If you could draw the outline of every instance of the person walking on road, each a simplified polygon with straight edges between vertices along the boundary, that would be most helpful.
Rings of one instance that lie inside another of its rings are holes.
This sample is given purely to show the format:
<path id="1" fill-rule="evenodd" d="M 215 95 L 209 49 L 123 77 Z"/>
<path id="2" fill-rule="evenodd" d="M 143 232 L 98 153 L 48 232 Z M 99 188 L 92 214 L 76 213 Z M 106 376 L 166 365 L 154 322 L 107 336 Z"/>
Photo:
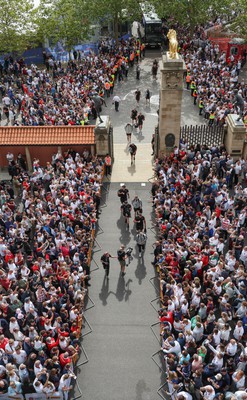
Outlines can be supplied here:
<path id="1" fill-rule="evenodd" d="M 135 97 L 137 104 L 138 107 L 139 105 L 141 96 L 141 92 L 140 89 L 136 89 L 135 93 Z"/>
<path id="2" fill-rule="evenodd" d="M 129 123 L 127 123 L 125 127 L 125 130 L 127 138 L 127 142 L 130 143 L 131 143 L 131 137 L 133 130 L 133 125 Z"/>
<path id="3" fill-rule="evenodd" d="M 125 219 L 125 223 L 127 227 L 128 230 L 129 228 L 129 220 L 131 217 L 131 211 L 132 207 L 130 203 L 127 202 L 129 201 L 125 201 L 121 206 L 121 208 L 122 214 Z"/>
<path id="4" fill-rule="evenodd" d="M 132 125 L 136 125 L 137 121 L 136 121 L 138 113 L 136 109 L 133 109 L 131 112 L 131 117 Z"/>
<path id="5" fill-rule="evenodd" d="M 125 185 L 122 185 L 120 189 L 119 189 L 117 194 L 120 199 L 121 204 L 122 204 L 126 201 L 128 201 L 129 195 L 129 191 L 126 187 Z"/>
<path id="6" fill-rule="evenodd" d="M 141 113 L 139 113 L 137 117 L 137 123 L 139 130 L 140 135 L 142 133 L 143 123 L 145 119 L 145 116 Z"/>
<path id="7" fill-rule="evenodd" d="M 107 278 L 107 279 L 109 278 L 110 264 L 110 258 L 118 258 L 116 257 L 115 257 L 109 254 L 109 252 L 105 252 L 101 257 L 101 262 L 103 267 L 105 271 L 105 275 Z"/>
<path id="8" fill-rule="evenodd" d="M 158 63 L 156 59 L 153 61 L 152 70 L 152 75 L 153 79 L 157 80 L 158 64 Z"/>
<path id="9" fill-rule="evenodd" d="M 135 162 L 135 158 L 137 150 L 137 146 L 133 143 L 132 142 L 129 146 L 129 150 L 131 157 L 131 164 L 132 166 Z"/>
<path id="10" fill-rule="evenodd" d="M 115 111 L 118 112 L 119 110 L 119 105 L 121 101 L 120 97 L 116 95 L 115 95 L 112 100 L 112 105 L 113 103 L 115 107 Z"/>
<path id="11" fill-rule="evenodd" d="M 146 105 L 150 105 L 150 100 L 151 94 L 148 88 L 145 93 L 145 95 Z"/>
<path id="12" fill-rule="evenodd" d="M 121 246 L 117 253 L 118 260 L 120 265 L 120 270 L 123 277 L 126 273 L 125 270 L 126 272 L 126 260 L 127 256 L 125 251 L 125 247 L 126 246 L 122 245 Z"/>
<path id="13" fill-rule="evenodd" d="M 145 247 L 147 239 L 147 235 L 143 230 L 139 232 L 138 232 L 136 236 L 136 242 L 138 247 L 139 253 L 139 258 L 141 258 L 145 250 Z"/>
<path id="14" fill-rule="evenodd" d="M 145 218 L 142 214 L 141 212 L 137 212 L 137 213 L 133 222 L 135 223 L 135 228 L 137 233 L 138 232 L 142 231 L 146 232 L 146 222 Z"/>
<path id="15" fill-rule="evenodd" d="M 142 200 L 136 195 L 132 201 L 132 205 L 134 210 L 135 216 L 136 216 L 138 212 L 142 213 Z"/>
<path id="16" fill-rule="evenodd" d="M 136 70 L 136 79 L 139 80 L 140 80 L 140 67 L 139 63 L 137 63 Z"/>

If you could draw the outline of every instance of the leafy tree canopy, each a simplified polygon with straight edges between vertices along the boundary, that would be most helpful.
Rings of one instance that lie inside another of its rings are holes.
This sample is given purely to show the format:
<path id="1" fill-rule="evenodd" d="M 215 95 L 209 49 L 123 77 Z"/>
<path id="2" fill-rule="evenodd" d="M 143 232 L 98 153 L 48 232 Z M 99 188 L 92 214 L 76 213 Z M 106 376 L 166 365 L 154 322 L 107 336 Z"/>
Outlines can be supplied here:
<path id="1" fill-rule="evenodd" d="M 69 51 L 77 44 L 83 40 L 88 38 L 90 34 L 90 22 L 92 22 L 88 16 L 88 12 L 87 1 L 81 0 L 41 0 L 38 12 L 39 37 L 43 40 L 46 38 L 52 39 L 54 43 L 62 39 L 64 44 Z"/>
<path id="2" fill-rule="evenodd" d="M 196 25 L 200 24 L 204 24 L 215 18 L 219 15 L 224 15 L 228 16 L 231 11 L 231 0 L 168 0 L 164 1 L 156 0 L 150 0 L 150 3 L 152 3 L 160 17 L 172 17 L 176 21 L 188 27 L 192 33 Z M 246 0 L 239 0 L 244 1 Z"/>
<path id="3" fill-rule="evenodd" d="M 30 42 L 35 34 L 36 30 L 35 16 L 36 12 L 34 7 L 33 0 L 0 0 L 0 51 L 5 53 L 10 52 L 21 52 L 27 48 Z"/>

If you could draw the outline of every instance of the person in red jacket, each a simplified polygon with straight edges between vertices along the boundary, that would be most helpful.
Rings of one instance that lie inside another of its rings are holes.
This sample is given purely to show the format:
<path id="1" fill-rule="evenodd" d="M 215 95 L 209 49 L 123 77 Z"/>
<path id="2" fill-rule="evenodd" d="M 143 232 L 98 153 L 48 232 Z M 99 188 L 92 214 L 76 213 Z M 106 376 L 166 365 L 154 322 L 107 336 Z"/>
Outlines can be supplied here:
<path id="1" fill-rule="evenodd" d="M 58 337 L 56 340 L 52 337 L 47 337 L 46 342 L 46 346 L 49 351 L 50 352 L 52 348 L 58 346 L 59 342 Z"/>
<path id="2" fill-rule="evenodd" d="M 173 325 L 174 317 L 173 318 L 173 313 L 169 311 L 163 311 L 161 315 L 160 316 L 160 322 L 164 322 L 167 321 L 171 324 Z"/>
<path id="3" fill-rule="evenodd" d="M 62 370 L 64 368 L 66 364 L 70 364 L 72 362 L 72 358 L 70 357 L 68 352 L 64 352 L 66 353 L 61 353 L 59 357 L 61 368 L 62 366 Z"/>

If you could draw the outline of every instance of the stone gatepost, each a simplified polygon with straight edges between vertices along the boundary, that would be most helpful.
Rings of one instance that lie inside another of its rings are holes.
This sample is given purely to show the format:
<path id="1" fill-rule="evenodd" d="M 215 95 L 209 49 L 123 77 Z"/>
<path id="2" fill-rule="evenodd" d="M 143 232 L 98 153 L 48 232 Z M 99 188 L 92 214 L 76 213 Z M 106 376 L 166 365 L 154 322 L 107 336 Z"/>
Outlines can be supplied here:
<path id="1" fill-rule="evenodd" d="M 101 115 L 101 121 L 103 122 L 100 122 L 99 118 L 97 118 L 94 132 L 95 132 L 95 136 L 96 154 L 101 156 L 105 156 L 106 154 L 110 154 L 110 155 L 113 159 L 113 130 L 111 124 L 110 119 L 108 115 L 104 115 L 106 116 Z"/>
<path id="2" fill-rule="evenodd" d="M 238 159 L 242 156 L 244 145 L 244 144 L 246 137 L 246 128 L 242 120 L 238 121 L 237 122 L 238 116 L 239 115 L 233 114 L 229 114 L 227 117 L 227 132 L 224 143 L 227 151 L 233 158 L 234 160 Z"/>
<path id="3" fill-rule="evenodd" d="M 184 72 L 186 71 L 185 64 L 181 56 L 178 53 L 175 59 L 171 59 L 168 52 L 162 56 L 160 69 L 161 73 L 160 105 L 159 110 L 159 156 L 166 154 L 170 154 L 173 150 L 173 146 L 179 146 L 180 136 L 181 108 L 182 104 L 183 84 L 183 80 Z"/>

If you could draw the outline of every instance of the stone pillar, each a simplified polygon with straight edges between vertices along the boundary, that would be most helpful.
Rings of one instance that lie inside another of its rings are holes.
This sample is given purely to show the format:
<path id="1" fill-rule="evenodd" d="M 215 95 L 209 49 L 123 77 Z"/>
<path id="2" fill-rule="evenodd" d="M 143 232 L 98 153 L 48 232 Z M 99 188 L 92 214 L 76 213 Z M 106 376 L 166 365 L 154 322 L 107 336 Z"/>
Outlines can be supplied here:
<path id="1" fill-rule="evenodd" d="M 104 156 L 111 153 L 110 148 L 109 138 L 111 123 L 110 125 L 110 120 L 109 116 L 103 116 L 101 115 L 102 122 L 99 121 L 98 117 L 96 121 L 95 132 L 96 155 Z"/>
<path id="2" fill-rule="evenodd" d="M 27 168 L 29 172 L 32 172 L 32 162 L 30 153 L 29 148 L 28 146 L 25 146 L 25 152 L 27 164 Z"/>
<path id="3" fill-rule="evenodd" d="M 242 156 L 243 151 L 244 147 L 244 143 L 246 138 L 246 128 L 242 120 L 238 121 L 237 122 L 238 116 L 239 115 L 233 114 L 229 114 L 227 117 L 227 133 L 225 139 L 225 143 L 224 143 L 227 151 L 234 159 L 235 160 Z"/>
<path id="4" fill-rule="evenodd" d="M 175 59 L 170 58 L 168 52 L 162 56 L 160 69 L 161 73 L 160 105 L 159 110 L 159 156 L 171 153 L 175 145 L 179 147 L 180 135 L 181 107 L 182 103 L 183 85 L 183 76 L 186 69 L 184 61 L 178 53 Z"/>

